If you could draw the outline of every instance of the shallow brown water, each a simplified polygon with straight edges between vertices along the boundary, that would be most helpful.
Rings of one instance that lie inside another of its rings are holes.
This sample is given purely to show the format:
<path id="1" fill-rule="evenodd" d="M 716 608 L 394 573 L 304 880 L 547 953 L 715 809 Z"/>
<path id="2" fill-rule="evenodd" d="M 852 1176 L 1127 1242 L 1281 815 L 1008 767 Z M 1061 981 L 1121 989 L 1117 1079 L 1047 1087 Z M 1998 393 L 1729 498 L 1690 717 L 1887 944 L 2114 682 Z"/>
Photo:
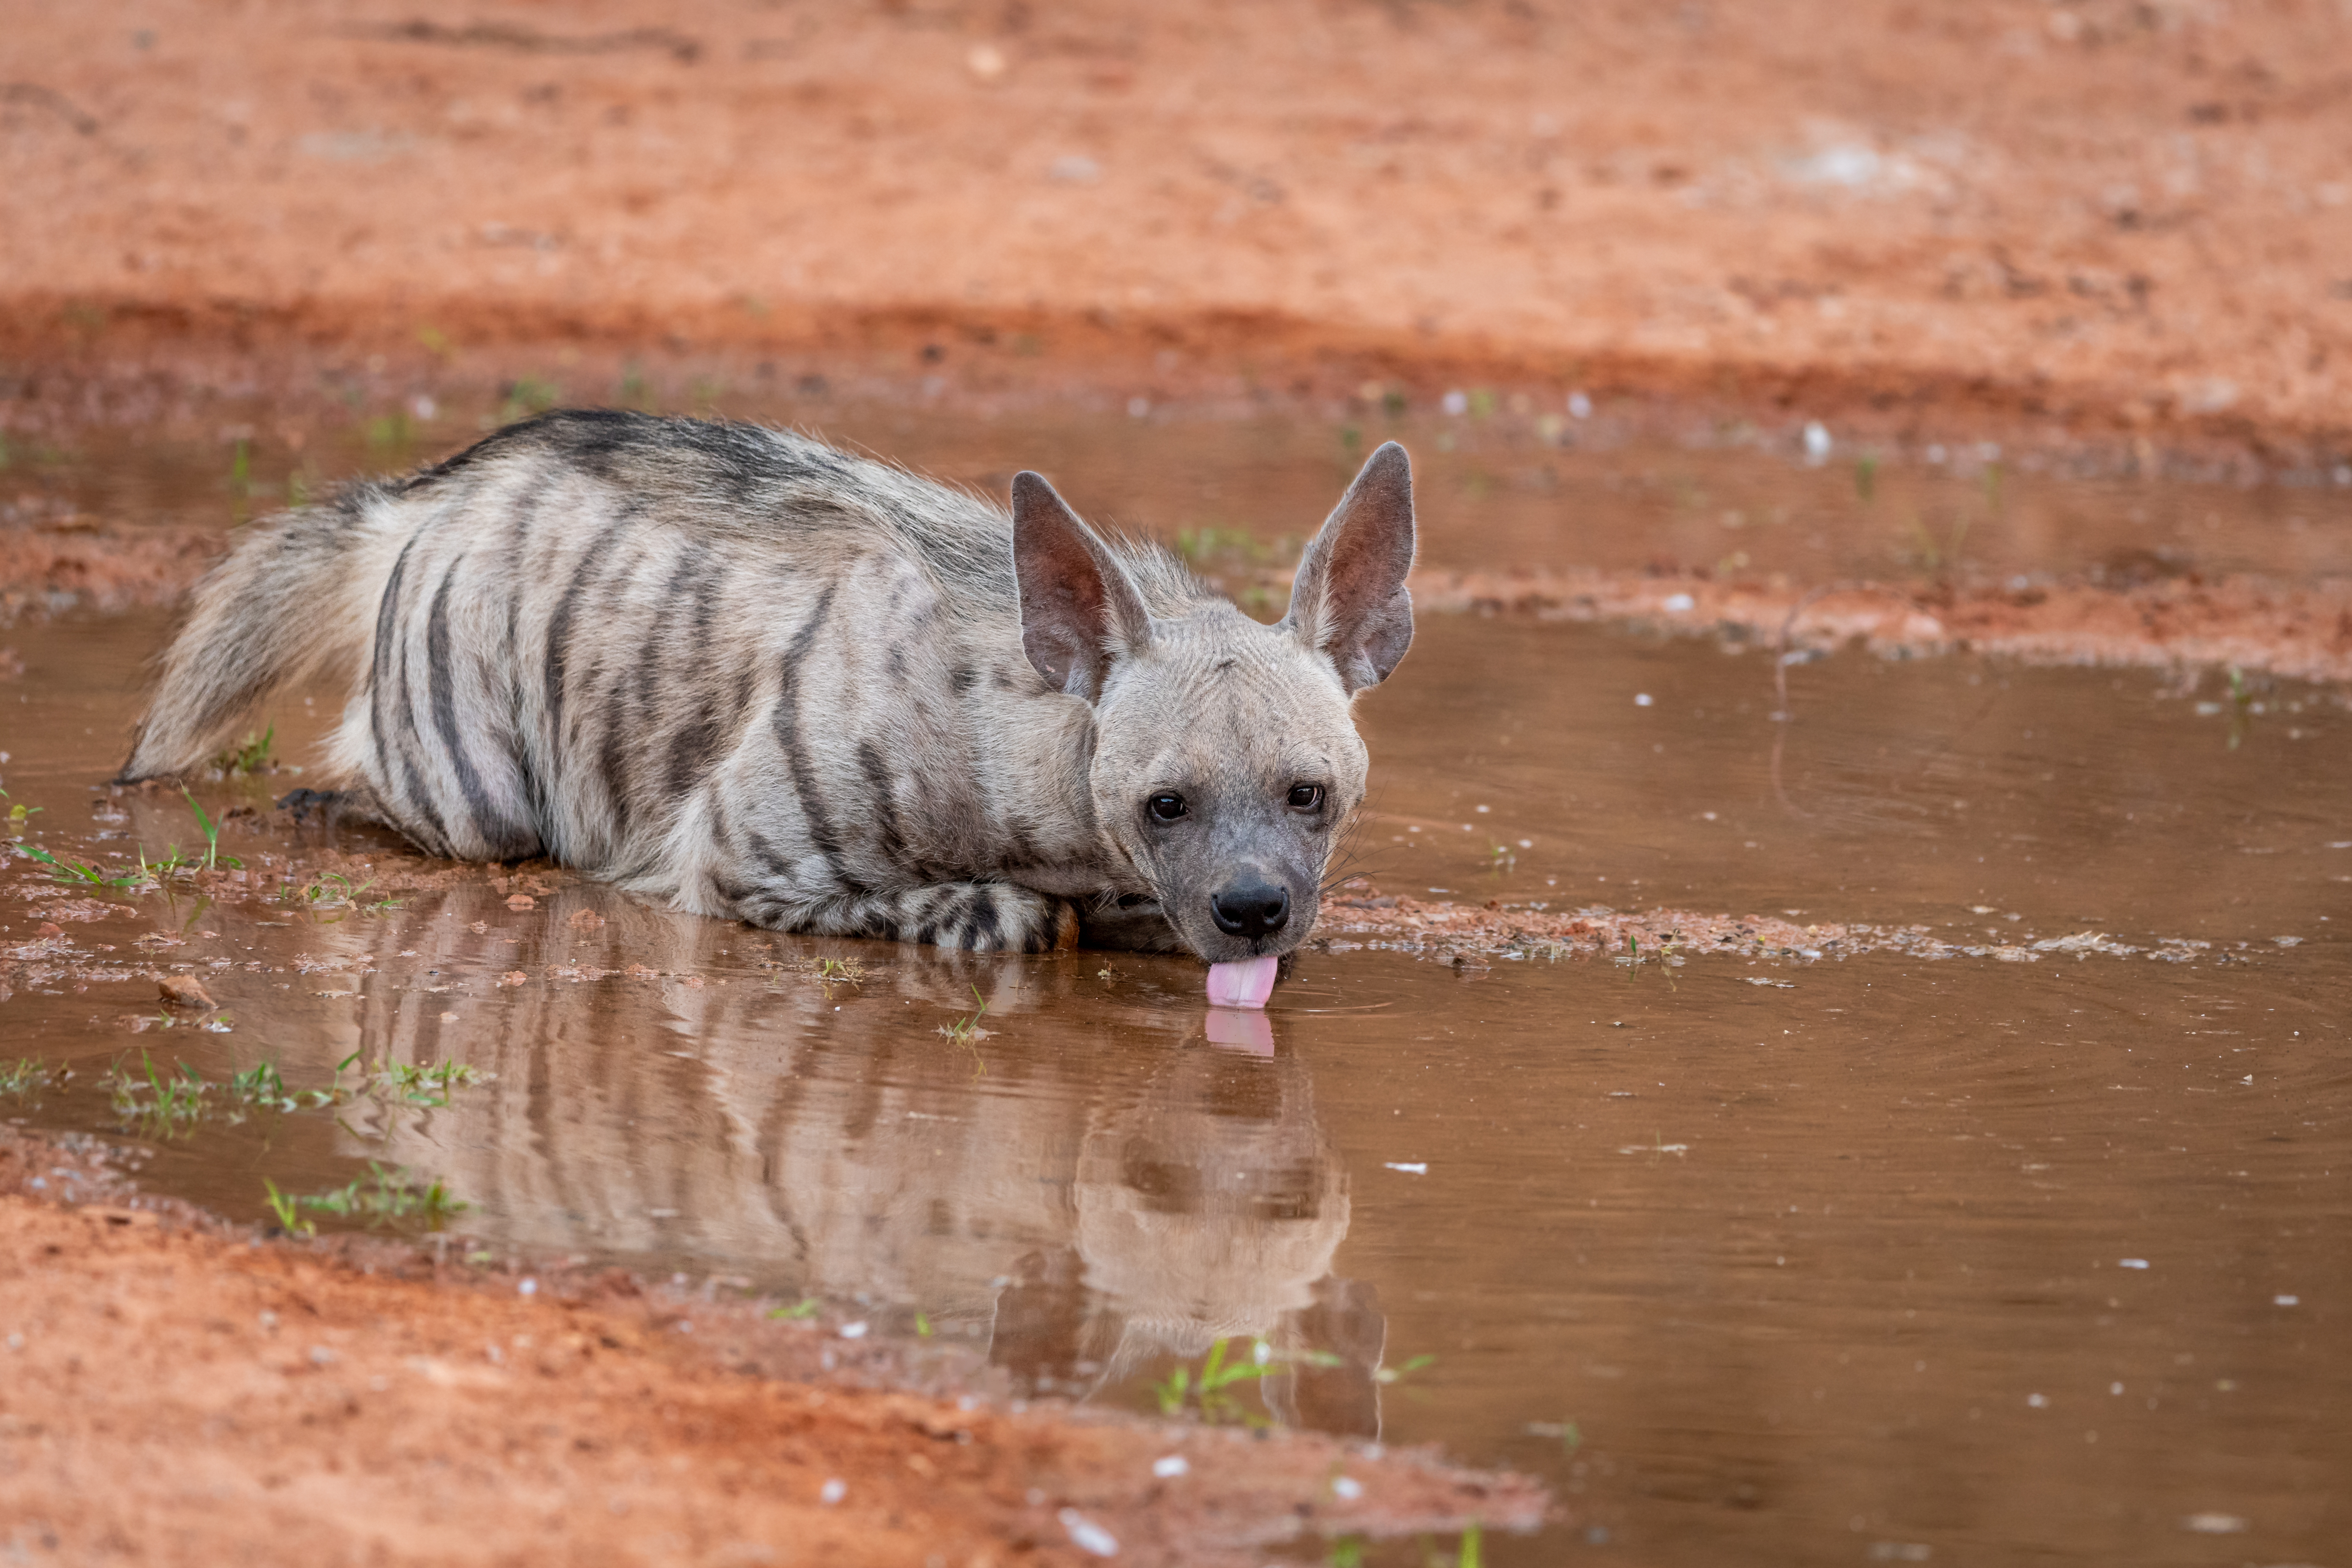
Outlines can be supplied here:
<path id="1" fill-rule="evenodd" d="M 1450 1449 L 1551 1478 L 1576 1517 L 1538 1541 L 1490 1543 L 1496 1562 L 2331 1562 L 2352 1538 L 2340 1480 L 2352 1465 L 2347 1326 L 2352 873 L 2343 700 L 2284 686 L 2211 712 L 2149 677 L 1841 656 L 1792 670 L 1793 722 L 1775 723 L 1767 659 L 1570 627 L 1433 617 L 1399 679 L 1364 705 L 1379 788 L 1360 853 L 1381 886 L 1418 893 L 1914 921 L 2033 958 L 1520 963 L 1463 971 L 1385 950 L 1302 953 L 1263 1028 L 1208 1017 L 1197 964 L 1090 953 L 1017 961 L 780 937 L 669 915 L 567 878 L 455 873 L 378 912 L 236 897 L 100 895 L 128 908 L 27 945 L 50 887 L 21 859 L 6 872 L 0 1053 L 71 1061 L 77 1077 L 0 1107 L 36 1124 L 123 1129 L 100 1079 L 140 1048 L 213 1078 L 271 1058 L 296 1087 L 327 1083 L 338 1061 L 465 1062 L 494 1077 L 429 1106 L 373 1094 L 334 1110 L 208 1117 L 185 1136 L 150 1136 L 149 1182 L 259 1219 L 265 1176 L 289 1193 L 329 1191 L 379 1161 L 447 1182 L 466 1246 L 597 1258 L 858 1304 L 877 1330 L 967 1338 L 1027 1388 L 1149 1409 L 1151 1383 L 1222 1336 L 1263 1337 L 1299 1363 L 1253 1397 L 1282 1419 Z M 5 693 L 6 785 L 54 853 L 95 857 L 197 841 L 184 804 L 89 790 L 117 759 L 156 619 L 20 626 L 25 673 Z M 189 968 L 221 1003 L 229 1032 L 150 1026 L 155 969 Z M 291 858 L 317 867 L 318 839 L 242 817 L 223 837 L 257 889 Z M 2088 930 L 2141 951 L 2080 957 L 2031 945 Z M 383 872 L 425 870 L 364 833 L 340 843 Z M 291 784 L 284 774 L 202 792 L 215 812 Z M 807 967 L 820 954 L 859 958 L 863 981 L 823 984 Z M 326 703 L 283 717 L 293 756 Z"/>
<path id="2" fill-rule="evenodd" d="M 310 409 L 258 405 L 227 394 L 152 426 L 81 429 L 63 446 L 19 438 L 0 478 L 0 498 L 61 505 L 108 522 L 219 526 L 257 515 L 356 473 L 402 470 L 441 457 L 549 398 L 612 399 L 788 425 L 1002 495 L 1017 468 L 1045 470 L 1087 516 L 1185 543 L 1197 558 L 1224 568 L 1293 554 L 1374 444 L 1403 440 L 1416 460 L 1425 566 L 1482 572 L 1570 566 L 1789 576 L 1803 584 L 1849 578 L 2089 579 L 2112 584 L 2248 573 L 2304 584 L 2352 577 L 2352 470 L 2257 486 L 2060 477 L 2048 453 L 2007 454 L 1989 444 L 1833 443 L 1819 463 L 1803 460 L 1796 417 L 1773 427 L 1695 424 L 1676 444 L 1633 443 L 1605 407 L 1583 420 L 1475 399 L 1457 416 L 1423 404 L 1394 413 L 1360 404 L 1254 414 L 1245 407 L 1158 407 L 1130 417 L 1117 408 L 996 404 L 976 393 L 885 399 L 780 377 L 734 385 L 679 374 L 659 384 L 585 385 L 556 366 L 494 405 L 453 386 L 428 390 L 368 376 L 334 388 Z"/>

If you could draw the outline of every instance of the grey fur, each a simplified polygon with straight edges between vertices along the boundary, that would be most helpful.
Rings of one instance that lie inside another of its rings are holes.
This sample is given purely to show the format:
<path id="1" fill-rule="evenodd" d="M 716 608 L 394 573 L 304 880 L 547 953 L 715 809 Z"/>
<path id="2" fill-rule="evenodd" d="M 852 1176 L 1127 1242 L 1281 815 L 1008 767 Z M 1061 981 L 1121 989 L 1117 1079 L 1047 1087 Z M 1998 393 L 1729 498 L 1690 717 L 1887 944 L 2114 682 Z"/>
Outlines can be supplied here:
<path id="1" fill-rule="evenodd" d="M 1387 676 L 1410 643 L 1413 532 L 1408 463 L 1393 443 L 1376 452 L 1303 558 L 1290 615 L 1275 627 L 1254 624 L 1158 548 L 1094 535 L 1035 474 L 1016 478 L 1013 518 L 970 496 L 792 435 L 740 425 L 575 410 L 522 422 L 408 479 L 360 485 L 249 534 L 200 586 L 121 774 L 124 781 L 191 773 L 285 682 L 331 668 L 351 684 L 325 781 L 434 854 L 494 860 L 543 855 L 684 909 L 790 931 L 1024 951 L 1092 941 L 1190 950 L 1213 962 L 1290 950 L 1310 927 L 1334 836 L 1362 796 L 1366 759 L 1349 711 L 1354 693 Z M 1210 902 L 1240 889 L 1288 900 L 1281 929 L 1234 934 Z M 1162 822 L 1145 803 L 1170 793 L 1185 797 L 1180 819 Z M 1321 791 L 1311 810 L 1292 804 L 1300 786 Z"/>

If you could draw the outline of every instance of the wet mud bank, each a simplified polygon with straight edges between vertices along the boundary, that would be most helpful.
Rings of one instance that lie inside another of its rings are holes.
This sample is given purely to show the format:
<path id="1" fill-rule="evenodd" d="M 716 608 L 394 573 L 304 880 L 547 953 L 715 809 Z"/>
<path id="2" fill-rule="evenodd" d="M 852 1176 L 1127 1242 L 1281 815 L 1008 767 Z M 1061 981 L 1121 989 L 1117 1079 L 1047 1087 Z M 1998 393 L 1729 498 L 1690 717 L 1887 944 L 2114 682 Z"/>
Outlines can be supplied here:
<path id="1" fill-rule="evenodd" d="M 1426 613 L 1520 616 L 1690 635 L 1801 659 L 1852 643 L 1896 658 L 1966 653 L 2032 663 L 2243 672 L 2315 682 L 2352 679 L 2352 488 L 2094 476 L 1990 442 L 1886 446 L 1812 422 L 1780 434 L 1738 420 L 1663 437 L 1618 407 L 1585 400 L 1580 419 L 1487 387 L 1417 400 L 1381 382 L 1328 399 L 1175 406 L 1147 395 L 1036 398 L 870 384 L 841 374 L 707 375 L 582 363 L 575 354 L 489 387 L 438 375 L 358 373 L 348 407 L 284 392 L 162 412 L 62 437 L 16 436 L 0 471 L 0 630 L 28 616 L 176 605 L 236 529 L 361 476 L 401 472 L 451 455 L 488 429 L 568 399 L 787 424 L 999 495 L 1017 467 L 1045 467 L 1096 519 L 1161 538 L 1256 615 L 1276 616 L 1330 483 L 1378 439 L 1399 438 L 1414 453 L 1424 532 L 1414 599 Z"/>
<path id="2" fill-rule="evenodd" d="M 33 1558 L 310 1563 L 360 1553 L 383 1562 L 663 1561 L 958 1564 L 1055 1563 L 1257 1563 L 1268 1547 L 1303 1538 L 1528 1528 L 1546 1518 L 1549 1500 L 1533 1483 L 1313 1435 L 1156 1425 L 1006 1398 L 971 1353 L 914 1342 L 886 1345 L 834 1312 L 802 1311 L 705 1279 L 690 1289 L 498 1249 L 277 1238 L 139 1192 L 100 1141 L 0 1131 L 0 1308 L 7 1376 L 0 1396 L 0 1502 L 12 1548 Z"/>

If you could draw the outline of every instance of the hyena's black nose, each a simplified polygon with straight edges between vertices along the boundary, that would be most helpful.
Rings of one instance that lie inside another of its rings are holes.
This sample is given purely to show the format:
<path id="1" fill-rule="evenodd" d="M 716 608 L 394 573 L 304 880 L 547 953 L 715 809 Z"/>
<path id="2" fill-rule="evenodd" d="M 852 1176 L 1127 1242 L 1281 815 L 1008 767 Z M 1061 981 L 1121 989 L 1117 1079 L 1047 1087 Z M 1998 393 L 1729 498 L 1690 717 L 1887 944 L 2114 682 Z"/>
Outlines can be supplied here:
<path id="1" fill-rule="evenodd" d="M 1286 925 L 1290 909 L 1286 889 L 1259 880 L 1238 882 L 1213 895 L 1211 901 L 1213 916 L 1219 929 L 1228 934 L 1253 939 L 1270 935 Z"/>

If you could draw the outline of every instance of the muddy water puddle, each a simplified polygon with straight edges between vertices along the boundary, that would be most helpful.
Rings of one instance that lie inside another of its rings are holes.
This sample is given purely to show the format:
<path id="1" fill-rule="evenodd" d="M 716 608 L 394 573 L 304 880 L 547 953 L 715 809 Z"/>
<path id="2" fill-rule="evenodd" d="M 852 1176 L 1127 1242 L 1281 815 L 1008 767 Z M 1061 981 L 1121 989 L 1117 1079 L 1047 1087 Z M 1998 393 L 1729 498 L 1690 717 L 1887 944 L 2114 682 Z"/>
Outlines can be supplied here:
<path id="1" fill-rule="evenodd" d="M 1922 928 L 1961 956 L 1751 959 L 1684 952 L 1450 963 L 1410 942 L 1331 940 L 1301 954 L 1263 1017 L 1205 1009 L 1197 964 L 1093 952 L 1014 960 L 784 937 L 673 916 L 555 871 L 423 863 L 366 831 L 296 831 L 267 807 L 299 774 L 222 780 L 196 795 L 221 827 L 214 864 L 132 887 L 63 887 L 19 856 L 0 888 L 0 1065 L 37 1058 L 0 1115 L 135 1141 L 147 1184 L 264 1221 L 270 1183 L 295 1223 L 443 1230 L 467 1253 L 610 1259 L 969 1346 L 1020 1388 L 1133 1409 L 1202 1405 L 1197 1373 L 1216 1342 L 1267 1344 L 1270 1371 L 1219 1390 L 1209 1412 L 1416 1443 L 1545 1476 L 1573 1517 L 1536 1541 L 1488 1542 L 1490 1562 L 2328 1562 L 2352 1542 L 2341 1477 L 2352 1471 L 2352 1205 L 2347 715 L 2335 694 L 2279 684 L 2255 696 L 2134 675 L 1842 655 L 1790 669 L 1784 721 L 1767 658 L 1559 626 L 1432 617 L 1397 680 L 1363 705 L 1378 788 L 1355 850 L 1374 891 L 1507 906 L 1679 908 Z M 67 618 L 16 629 L 26 673 L 5 688 L 5 782 L 30 842 L 111 880 L 207 846 L 185 800 L 91 789 L 119 758 L 159 618 Z M 329 702 L 278 714 L 279 754 L 299 759 Z M 159 1006 L 156 975 L 193 977 L 215 1006 Z"/>
<path id="2" fill-rule="evenodd" d="M 1416 460 L 1424 567 L 1485 573 L 1581 567 L 1797 580 L 1997 581 L 2026 587 L 2063 577 L 2120 585 L 2238 574 L 2303 584 L 2352 579 L 2352 470 L 2252 485 L 2066 476 L 2064 459 L 1983 443 L 1839 441 L 1807 458 L 1795 417 L 1770 430 L 1720 421 L 1695 424 L 1674 443 L 1635 433 L 1603 402 L 1580 419 L 1528 400 L 1464 395 L 1460 410 L 1360 399 L 1331 406 L 1182 405 L 997 403 L 982 395 L 861 395 L 814 377 L 634 379 L 596 387 L 556 369 L 511 382 L 499 398 L 378 376 L 356 378 L 306 407 L 219 396 L 149 425 L 14 441 L 0 495 L 25 516 L 213 531 L 318 495 L 354 474 L 403 471 L 449 454 L 489 428 L 567 396 L 789 425 L 1001 496 L 1018 467 L 1043 469 L 1087 516 L 1180 543 L 1196 561 L 1241 584 L 1256 567 L 1288 562 L 1373 445 L 1403 440 Z"/>

